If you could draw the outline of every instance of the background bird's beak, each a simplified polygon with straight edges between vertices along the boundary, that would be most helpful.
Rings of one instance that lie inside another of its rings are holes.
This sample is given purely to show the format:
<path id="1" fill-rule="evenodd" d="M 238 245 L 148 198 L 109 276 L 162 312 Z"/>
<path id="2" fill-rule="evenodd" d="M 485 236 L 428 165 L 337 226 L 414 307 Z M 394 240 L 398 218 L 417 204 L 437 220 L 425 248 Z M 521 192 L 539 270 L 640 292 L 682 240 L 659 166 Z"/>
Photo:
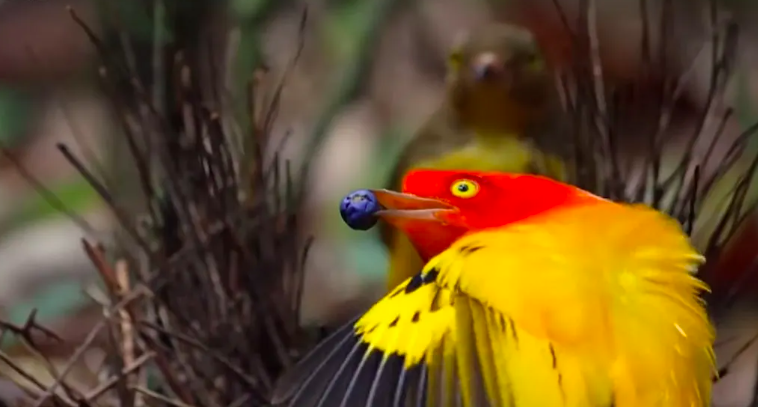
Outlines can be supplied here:
<path id="1" fill-rule="evenodd" d="M 498 56 L 490 52 L 486 52 L 479 55 L 474 59 L 472 67 L 473 73 L 476 80 L 481 81 L 488 80 L 500 76 L 505 73 L 505 66 Z"/>
<path id="2" fill-rule="evenodd" d="M 376 197 L 383 209 L 377 212 L 375 215 L 384 220 L 397 226 L 401 223 L 407 221 L 428 221 L 441 222 L 443 219 L 442 215 L 448 214 L 458 211 L 455 207 L 439 200 L 419 197 L 411 194 L 407 194 L 383 189 L 370 190 Z"/>

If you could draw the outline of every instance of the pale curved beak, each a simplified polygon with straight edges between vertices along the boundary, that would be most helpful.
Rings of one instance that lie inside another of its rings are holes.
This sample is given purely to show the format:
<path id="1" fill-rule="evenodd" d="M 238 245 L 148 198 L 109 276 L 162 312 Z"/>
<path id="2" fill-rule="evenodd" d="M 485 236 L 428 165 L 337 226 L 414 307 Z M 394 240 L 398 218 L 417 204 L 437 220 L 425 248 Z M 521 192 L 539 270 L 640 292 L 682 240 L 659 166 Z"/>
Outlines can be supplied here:
<path id="1" fill-rule="evenodd" d="M 498 56 L 491 52 L 484 52 L 476 57 L 473 62 L 472 67 L 473 73 L 476 80 L 482 81 L 502 76 L 505 72 L 505 66 Z"/>
<path id="2" fill-rule="evenodd" d="M 458 212 L 456 207 L 440 200 L 420 197 L 414 195 L 383 189 L 369 190 L 374 194 L 382 209 L 374 214 L 378 217 L 388 222 L 396 224 L 405 221 L 432 221 L 439 222 L 443 221 L 443 215 Z"/>

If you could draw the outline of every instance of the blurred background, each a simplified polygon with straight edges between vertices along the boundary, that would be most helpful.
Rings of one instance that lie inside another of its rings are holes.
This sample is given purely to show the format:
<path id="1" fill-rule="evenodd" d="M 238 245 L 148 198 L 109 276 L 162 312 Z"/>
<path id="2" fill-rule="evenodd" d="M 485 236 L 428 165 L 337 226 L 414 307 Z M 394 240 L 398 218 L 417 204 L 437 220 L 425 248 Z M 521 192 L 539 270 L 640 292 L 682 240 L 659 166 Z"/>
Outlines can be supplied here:
<path id="1" fill-rule="evenodd" d="M 218 37 L 218 50 L 207 50 L 207 57 L 227 61 L 226 49 L 239 46 L 240 58 L 225 68 L 245 79 L 252 75 L 252 68 L 263 59 L 273 75 L 282 75 L 300 43 L 298 27 L 305 4 L 309 12 L 302 55 L 283 91 L 281 109 L 274 135 L 289 138 L 283 155 L 294 161 L 314 152 L 304 232 L 316 237 L 308 259 L 303 321 L 315 324 L 341 320 L 383 294 L 387 255 L 376 234 L 351 232 L 338 217 L 338 202 L 344 194 L 358 187 L 382 187 L 401 147 L 443 100 L 446 54 L 460 33 L 491 20 L 515 22 L 532 29 L 554 67 L 568 65 L 570 40 L 563 30 L 554 3 L 559 2 L 570 17 L 579 14 L 581 0 L 229 0 L 228 7 L 196 7 L 205 22 L 201 34 Z M 0 317 L 21 324 L 35 308 L 39 319 L 64 338 L 84 338 L 103 313 L 85 293 L 95 279 L 94 268 L 82 250 L 81 237 L 105 240 L 114 222 L 94 191 L 58 150 L 59 143 L 102 164 L 104 171 L 130 176 L 123 166 L 124 149 L 97 83 L 98 59 L 92 44 L 71 16 L 71 10 L 97 32 L 100 26 L 97 0 L 0 0 L 0 141 L 4 152 L 0 157 Z M 672 76 L 691 68 L 694 78 L 684 92 L 695 107 L 707 98 L 709 72 L 707 7 L 685 0 L 646 0 L 649 8 L 671 7 L 674 22 L 670 48 Z M 608 78 L 620 83 L 637 81 L 642 24 L 639 14 L 639 0 L 595 0 L 602 61 Z M 751 101 L 758 96 L 758 3 L 748 0 L 723 0 L 719 5 L 723 16 L 733 16 L 741 29 L 735 82 L 725 102 L 737 106 L 738 118 L 728 125 L 741 128 L 756 120 Z M 750 356 L 734 367 L 745 372 L 718 385 L 717 400 L 721 406 L 746 406 L 753 396 L 758 356 Z M 150 1 L 110 1 L 137 36 L 153 30 L 139 7 L 154 7 Z M 757 327 L 745 313 L 733 317 L 734 330 L 750 336 Z M 39 192 L 36 182 L 43 184 L 79 221 L 64 215 Z M 48 352 L 63 359 L 72 348 L 51 346 Z M 7 351 L 22 356 L 25 350 L 6 339 Z M 315 135 L 322 141 L 317 150 L 305 142 Z M 82 382 L 95 380 L 82 370 Z"/>

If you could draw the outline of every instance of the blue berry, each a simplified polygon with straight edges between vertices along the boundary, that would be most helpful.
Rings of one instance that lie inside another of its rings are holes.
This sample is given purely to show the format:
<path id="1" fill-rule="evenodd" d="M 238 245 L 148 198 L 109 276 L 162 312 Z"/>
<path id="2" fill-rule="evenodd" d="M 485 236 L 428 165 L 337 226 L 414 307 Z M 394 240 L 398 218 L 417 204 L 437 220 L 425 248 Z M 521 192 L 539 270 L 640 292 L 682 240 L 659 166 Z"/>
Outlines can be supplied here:
<path id="1" fill-rule="evenodd" d="M 343 220 L 349 227 L 355 230 L 367 230 L 373 227 L 377 223 L 378 219 L 375 215 L 381 208 L 380 204 L 373 193 L 367 190 L 357 190 L 346 195 L 343 199 L 340 206 L 340 213 Z"/>

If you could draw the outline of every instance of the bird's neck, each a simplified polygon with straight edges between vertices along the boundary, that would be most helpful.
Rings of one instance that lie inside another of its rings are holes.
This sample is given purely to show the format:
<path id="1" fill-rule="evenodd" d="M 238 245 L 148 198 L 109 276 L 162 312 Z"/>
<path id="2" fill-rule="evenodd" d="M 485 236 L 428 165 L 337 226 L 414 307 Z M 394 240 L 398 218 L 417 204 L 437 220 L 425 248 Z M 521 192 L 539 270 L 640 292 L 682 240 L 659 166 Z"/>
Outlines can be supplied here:
<path id="1" fill-rule="evenodd" d="M 474 129 L 474 137 L 479 145 L 485 148 L 503 149 L 504 148 L 521 148 L 523 135 L 522 132 L 507 130 L 494 131 L 490 129 Z"/>
<path id="2" fill-rule="evenodd" d="M 502 101 L 495 106 L 477 106 L 473 104 L 454 100 L 451 104 L 451 113 L 456 119 L 461 127 L 471 130 L 483 141 L 500 139 L 508 135 L 518 138 L 523 137 L 530 129 L 542 125 L 545 117 L 549 116 L 551 107 L 549 103 L 529 105 L 520 105 L 516 103 L 506 103 Z"/>

